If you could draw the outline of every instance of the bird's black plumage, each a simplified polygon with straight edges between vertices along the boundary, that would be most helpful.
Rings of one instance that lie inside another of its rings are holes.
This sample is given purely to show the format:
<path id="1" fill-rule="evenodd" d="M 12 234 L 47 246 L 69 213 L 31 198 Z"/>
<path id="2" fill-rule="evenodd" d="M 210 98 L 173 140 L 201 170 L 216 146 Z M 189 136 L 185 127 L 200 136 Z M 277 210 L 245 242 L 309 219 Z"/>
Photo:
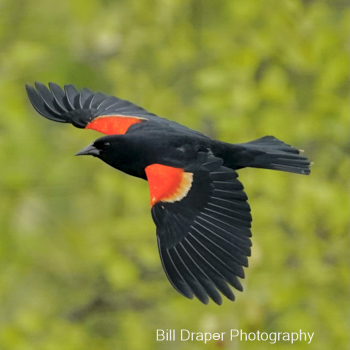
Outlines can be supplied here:
<path id="1" fill-rule="evenodd" d="M 239 144 L 231 144 L 215 140 L 179 124 L 159 117 L 128 101 L 83 89 L 79 92 L 73 85 L 65 85 L 64 90 L 51 82 L 48 89 L 44 84 L 36 83 L 34 87 L 27 85 L 27 93 L 32 104 L 39 113 L 50 120 L 72 124 L 77 127 L 97 130 L 106 134 L 78 153 L 78 155 L 92 155 L 99 158 L 111 166 L 128 174 L 148 180 L 151 194 L 151 213 L 157 228 L 157 239 L 160 256 L 165 273 L 175 289 L 188 298 L 195 296 L 204 303 L 208 303 L 210 297 L 217 305 L 222 303 L 220 292 L 230 300 L 234 300 L 234 295 L 228 284 L 239 290 L 243 290 L 239 278 L 244 278 L 244 267 L 248 267 L 248 257 L 251 251 L 251 217 L 249 204 L 236 170 L 245 167 L 253 167 L 271 169 L 303 174 L 310 174 L 309 161 L 294 148 L 271 136 L 267 136 L 251 142 Z"/>

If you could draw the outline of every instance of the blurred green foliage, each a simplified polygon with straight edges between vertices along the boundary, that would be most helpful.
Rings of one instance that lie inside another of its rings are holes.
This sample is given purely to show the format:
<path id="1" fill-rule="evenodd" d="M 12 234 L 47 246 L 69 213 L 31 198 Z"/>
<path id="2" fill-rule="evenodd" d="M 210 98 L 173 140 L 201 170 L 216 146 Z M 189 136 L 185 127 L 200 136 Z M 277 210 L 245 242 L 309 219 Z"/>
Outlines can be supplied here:
<path id="1" fill-rule="evenodd" d="M 229 332 L 232 328 L 250 332 L 315 332 L 312 343 L 299 342 L 292 345 L 297 349 L 345 349 L 348 344 L 349 277 L 348 196 L 349 163 L 348 158 L 348 34 L 349 11 L 344 0 L 247 0 L 243 1 L 185 0 L 88 0 L 32 0 L 1 0 L 0 5 L 0 202 L 0 350 L 203 349 L 202 342 L 156 342 L 156 329 L 187 329 L 191 331 Z M 172 119 L 227 142 L 243 142 L 271 134 L 303 150 L 314 163 L 310 177 L 256 169 L 242 169 L 240 175 L 250 199 L 253 215 L 253 248 L 243 293 L 236 293 L 237 299 L 233 304 L 226 299 L 221 307 L 211 303 L 207 306 L 184 298 L 172 288 L 162 270 L 157 251 L 154 226 L 149 211 L 148 185 L 143 181 L 129 177 L 92 158 L 73 158 L 76 152 L 100 135 L 92 131 L 81 131 L 70 126 L 52 123 L 37 115 L 27 100 L 23 84 L 36 81 L 68 83 L 128 99 L 159 115 Z M 290 349 L 289 343 L 211 341 L 205 349 Z"/>

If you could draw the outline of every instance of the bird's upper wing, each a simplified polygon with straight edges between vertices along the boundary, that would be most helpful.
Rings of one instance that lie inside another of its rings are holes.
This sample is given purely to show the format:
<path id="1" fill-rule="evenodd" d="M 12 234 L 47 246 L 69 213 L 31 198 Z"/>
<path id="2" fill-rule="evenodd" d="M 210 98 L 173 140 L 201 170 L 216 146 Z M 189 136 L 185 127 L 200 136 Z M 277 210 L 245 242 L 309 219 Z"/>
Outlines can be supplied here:
<path id="1" fill-rule="evenodd" d="M 222 300 L 218 290 L 228 298 L 234 301 L 234 295 L 227 283 L 239 290 L 243 289 L 237 277 L 244 278 L 243 266 L 248 266 L 248 257 L 250 253 L 251 242 L 250 237 L 251 218 L 250 209 L 246 195 L 235 171 L 222 166 L 222 160 L 211 155 L 201 152 L 194 163 L 182 169 L 156 164 L 152 164 L 146 168 L 146 174 L 149 182 L 151 198 L 152 216 L 157 228 L 158 247 L 163 267 L 169 280 L 175 289 L 183 295 L 189 298 L 195 296 L 204 303 L 208 303 L 210 297 L 216 304 L 221 304 Z"/>
<path id="2" fill-rule="evenodd" d="M 49 88 L 43 84 L 36 82 L 34 87 L 30 85 L 26 85 L 27 94 L 34 108 L 44 117 L 57 122 L 70 123 L 79 128 L 92 129 L 108 135 L 113 134 L 122 134 L 126 133 L 131 125 L 139 123 L 150 122 L 149 125 L 169 128 L 188 133 L 193 133 L 204 137 L 204 135 L 179 124 L 157 116 L 130 102 L 113 96 L 109 96 L 99 92 L 95 93 L 85 88 L 79 92 L 73 85 L 65 85 L 63 90 L 59 85 L 53 83 L 49 83 Z"/>

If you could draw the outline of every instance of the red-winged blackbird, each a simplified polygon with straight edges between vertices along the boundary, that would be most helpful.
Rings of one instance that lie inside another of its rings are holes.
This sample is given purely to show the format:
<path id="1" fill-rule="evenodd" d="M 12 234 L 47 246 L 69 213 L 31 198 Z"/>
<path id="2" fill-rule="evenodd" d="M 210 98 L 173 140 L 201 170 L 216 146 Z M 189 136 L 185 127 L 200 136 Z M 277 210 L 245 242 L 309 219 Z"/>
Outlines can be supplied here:
<path id="1" fill-rule="evenodd" d="M 207 305 L 210 297 L 216 304 L 221 304 L 222 300 L 219 291 L 229 299 L 234 301 L 234 295 L 227 283 L 242 292 L 242 286 L 237 277 L 244 278 L 244 267 L 248 266 L 248 257 L 251 252 L 251 215 L 247 197 L 239 180 L 235 170 L 246 167 L 272 169 L 301 174 L 310 174 L 309 161 L 299 154 L 298 150 L 271 136 L 267 136 L 247 143 L 231 144 L 211 139 L 203 134 L 176 123 L 157 116 L 130 102 L 113 96 L 93 92 L 85 88 L 79 92 L 73 85 L 67 85 L 62 89 L 54 83 L 49 83 L 49 89 L 41 83 L 36 83 L 34 87 L 27 85 L 27 92 L 32 105 L 42 116 L 57 122 L 70 123 L 79 128 L 93 129 L 108 135 L 100 138 L 76 154 L 79 155 L 92 155 L 99 158 L 111 166 L 133 176 L 148 180 L 151 199 L 151 213 L 157 228 L 157 241 L 162 264 L 169 281 L 178 292 L 191 300 L 194 296 Z"/>

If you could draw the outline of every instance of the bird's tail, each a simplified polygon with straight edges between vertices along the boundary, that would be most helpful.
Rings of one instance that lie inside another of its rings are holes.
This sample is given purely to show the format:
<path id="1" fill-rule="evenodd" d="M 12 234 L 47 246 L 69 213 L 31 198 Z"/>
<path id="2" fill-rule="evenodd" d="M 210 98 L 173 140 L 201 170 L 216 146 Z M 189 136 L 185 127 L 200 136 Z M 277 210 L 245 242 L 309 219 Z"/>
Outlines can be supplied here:
<path id="1" fill-rule="evenodd" d="M 241 153 L 237 163 L 238 167 L 249 167 L 270 169 L 306 175 L 310 174 L 310 161 L 299 153 L 303 150 L 298 150 L 272 136 L 266 136 L 259 139 L 249 142 L 241 144 L 239 145 L 244 147 L 244 151 Z"/>

